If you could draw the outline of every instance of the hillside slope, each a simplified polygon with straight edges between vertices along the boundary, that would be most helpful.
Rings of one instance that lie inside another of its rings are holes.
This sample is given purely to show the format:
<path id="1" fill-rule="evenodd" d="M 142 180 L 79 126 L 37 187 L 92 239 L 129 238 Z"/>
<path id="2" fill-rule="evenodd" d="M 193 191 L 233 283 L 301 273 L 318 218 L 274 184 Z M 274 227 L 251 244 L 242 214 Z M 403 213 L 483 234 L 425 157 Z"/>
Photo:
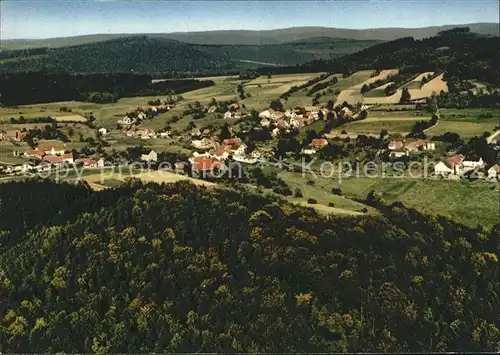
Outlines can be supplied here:
<path id="1" fill-rule="evenodd" d="M 470 229 L 442 218 L 426 216 L 400 205 L 381 207 L 382 217 L 338 218 L 320 218 L 313 210 L 282 203 L 245 192 L 201 188 L 185 182 L 160 186 L 135 182 L 115 190 L 92 192 L 88 187 L 33 182 L 0 184 L 0 194 L 4 208 L 0 209 L 0 235 L 2 239 L 0 254 L 0 351 L 8 353 L 72 353 L 253 352 L 493 352 L 499 350 L 500 339 L 498 305 L 500 270 L 498 259 L 500 225 L 487 232 L 480 228 Z"/>
<path id="2" fill-rule="evenodd" d="M 62 73 L 108 73 L 129 72 L 150 74 L 172 72 L 200 72 L 209 71 L 214 73 L 222 71 L 237 70 L 243 67 L 242 61 L 262 62 L 277 65 L 296 65 L 317 59 L 332 59 L 341 55 L 350 54 L 380 41 L 360 41 L 341 39 L 320 38 L 311 42 L 303 41 L 296 43 L 260 46 L 229 45 L 225 46 L 215 45 L 196 45 L 163 38 L 140 36 L 133 36 L 94 43 L 50 49 L 40 48 L 25 50 L 5 51 L 0 54 L 0 72 L 40 71 Z"/>
<path id="3" fill-rule="evenodd" d="M 172 39 L 197 44 L 224 45 L 256 45 L 279 44 L 317 37 L 342 38 L 356 40 L 375 40 L 386 41 L 404 37 L 414 37 L 418 39 L 435 36 L 440 31 L 460 26 L 469 26 L 473 32 L 485 35 L 498 35 L 499 27 L 498 23 L 473 23 L 464 25 L 451 25 L 417 28 L 389 28 L 367 29 L 350 29 L 319 27 L 295 27 L 282 29 L 258 31 L 241 30 L 194 32 L 161 33 L 153 34 L 142 34 L 151 37 Z M 0 42 L 2 50 L 23 49 L 27 48 L 48 47 L 53 48 L 72 45 L 77 45 L 131 36 L 134 34 L 96 34 L 90 35 L 33 40 L 24 40 L 20 39 L 10 40 L 4 40 Z"/>

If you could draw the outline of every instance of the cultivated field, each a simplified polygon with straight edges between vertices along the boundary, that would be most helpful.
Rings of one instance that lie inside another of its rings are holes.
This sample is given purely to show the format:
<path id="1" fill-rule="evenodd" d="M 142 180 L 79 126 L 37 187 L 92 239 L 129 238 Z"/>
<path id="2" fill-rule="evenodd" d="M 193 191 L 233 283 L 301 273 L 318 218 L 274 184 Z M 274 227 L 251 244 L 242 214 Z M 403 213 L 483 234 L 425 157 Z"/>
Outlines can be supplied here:
<path id="1" fill-rule="evenodd" d="M 88 119 L 80 115 L 66 115 L 64 116 L 54 116 L 53 118 L 58 122 L 78 122 L 80 123 L 88 121 L 86 120 Z"/>
<path id="2" fill-rule="evenodd" d="M 320 178 L 315 181 L 312 187 L 306 184 L 300 173 L 284 172 L 279 175 L 290 184 L 303 185 L 303 191 L 316 190 L 319 198 L 322 194 L 326 199 L 334 198 L 338 200 L 339 196 L 329 196 L 332 187 L 340 188 L 346 200 L 350 198 L 364 198 L 372 190 L 379 192 L 387 202 L 402 201 L 406 206 L 416 208 L 426 213 L 433 214 L 439 214 L 453 219 L 468 226 L 475 227 L 478 223 L 489 228 L 498 222 L 498 196 L 500 189 L 498 184 L 482 182 L 441 181 L 437 180 L 382 178 L 352 178 L 342 180 L 340 184 L 334 179 Z"/>
<path id="3" fill-rule="evenodd" d="M 443 73 L 437 76 L 427 83 L 422 85 L 421 83 L 421 79 L 429 74 L 433 75 L 433 72 L 426 72 L 420 74 L 409 82 L 403 85 L 391 96 L 385 96 L 384 92 L 378 88 L 371 91 L 377 91 L 382 96 L 376 97 L 372 92 L 372 95 L 367 95 L 363 100 L 363 104 L 396 104 L 400 102 L 403 87 L 408 87 L 411 99 L 420 99 L 428 97 L 435 93 L 438 94 L 442 91 L 447 92 L 448 90 L 447 84 L 443 79 Z"/>
<path id="4" fill-rule="evenodd" d="M 135 173 L 129 174 L 128 173 L 122 174 L 112 171 L 85 176 L 84 179 L 90 183 L 107 186 L 112 181 L 115 185 L 119 182 L 131 177 L 140 179 L 145 182 L 166 183 L 170 183 L 187 180 L 197 185 L 212 186 L 216 186 L 216 184 L 206 181 L 189 177 L 190 176 L 181 175 L 165 171 L 150 171 L 134 174 Z"/>

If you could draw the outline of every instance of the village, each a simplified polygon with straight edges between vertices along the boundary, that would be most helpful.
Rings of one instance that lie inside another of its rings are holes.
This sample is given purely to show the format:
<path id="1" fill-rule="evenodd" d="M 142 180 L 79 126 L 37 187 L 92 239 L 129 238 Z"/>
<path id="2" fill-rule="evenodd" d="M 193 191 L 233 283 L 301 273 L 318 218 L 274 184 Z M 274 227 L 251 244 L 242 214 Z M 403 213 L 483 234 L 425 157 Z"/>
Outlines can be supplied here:
<path id="1" fill-rule="evenodd" d="M 255 145 L 252 141 L 252 149 L 248 149 L 250 145 L 235 134 L 232 125 L 226 123 L 227 135 L 223 138 L 207 127 L 194 127 L 184 135 L 176 135 L 168 127 L 158 130 L 141 127 L 141 123 L 173 108 L 176 102 L 157 99 L 158 105 L 142 106 L 127 114 L 116 122 L 116 130 L 96 127 L 96 134 L 103 142 L 111 133 L 142 140 L 177 139 L 178 143 L 191 146 L 191 156 L 185 160 L 175 162 L 174 172 L 199 177 L 213 176 L 214 169 L 219 173 L 226 170 L 229 160 L 243 164 L 264 166 L 273 164 L 277 156 L 277 151 L 270 146 Z M 307 106 L 284 110 L 268 108 L 259 112 L 254 124 L 254 130 L 264 130 L 270 134 L 271 141 L 278 142 L 281 138 L 289 136 L 319 121 L 323 122 L 340 120 L 355 121 L 366 117 L 371 106 L 365 105 L 345 105 L 332 111 L 324 107 Z M 70 169 L 75 166 L 85 169 L 97 169 L 117 164 L 107 157 L 99 155 L 75 157 L 65 144 L 40 143 L 23 152 L 14 151 L 13 155 L 25 158 L 26 163 L 13 165 L 0 165 L 0 174 L 7 175 L 42 172 L 61 169 Z M 475 177 L 490 180 L 498 179 L 500 172 L 499 164 L 487 165 L 481 157 L 447 153 L 435 162 L 432 175 L 426 177 L 457 179 L 473 172 Z M 417 157 L 422 153 L 435 152 L 436 142 L 418 138 L 404 137 L 389 140 L 384 149 L 376 149 L 376 156 L 386 161 Z M 311 158 L 317 156 L 333 142 L 350 141 L 352 137 L 345 131 L 338 135 L 326 134 L 313 136 L 300 150 L 299 155 Z M 123 164 L 143 163 L 144 167 L 153 168 L 159 164 L 158 152 L 153 149 L 147 149 L 134 160 L 128 160 Z M 239 103 L 232 103 L 227 106 L 227 111 L 219 115 L 221 121 L 249 118 L 251 114 L 243 111 Z M 23 142 L 30 131 L 8 130 L 0 132 L 0 141 Z M 203 112 L 212 113 L 222 110 L 216 105 L 209 105 L 203 108 Z M 489 137 L 492 143 L 494 137 Z M 291 153 L 285 151 L 284 155 Z"/>

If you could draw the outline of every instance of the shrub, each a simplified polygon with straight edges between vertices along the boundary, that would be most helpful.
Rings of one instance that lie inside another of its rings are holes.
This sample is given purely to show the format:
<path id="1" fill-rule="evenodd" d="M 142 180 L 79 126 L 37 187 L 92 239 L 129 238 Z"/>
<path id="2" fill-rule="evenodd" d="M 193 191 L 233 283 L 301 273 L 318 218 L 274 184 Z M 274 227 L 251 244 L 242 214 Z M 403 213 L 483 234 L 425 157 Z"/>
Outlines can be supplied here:
<path id="1" fill-rule="evenodd" d="M 342 192 L 340 188 L 333 187 L 331 191 L 332 193 L 333 194 L 338 195 L 342 195 Z"/>
<path id="2" fill-rule="evenodd" d="M 310 198 L 306 201 L 310 204 L 317 204 L 317 200 L 315 199 Z"/>

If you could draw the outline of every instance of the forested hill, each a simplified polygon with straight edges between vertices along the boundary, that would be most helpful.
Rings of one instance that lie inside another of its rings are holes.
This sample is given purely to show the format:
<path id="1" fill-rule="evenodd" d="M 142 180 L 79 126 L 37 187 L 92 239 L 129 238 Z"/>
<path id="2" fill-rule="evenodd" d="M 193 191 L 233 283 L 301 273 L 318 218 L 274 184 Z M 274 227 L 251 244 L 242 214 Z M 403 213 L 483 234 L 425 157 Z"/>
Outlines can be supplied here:
<path id="1" fill-rule="evenodd" d="M 460 25 L 461 24 L 415 28 L 388 28 L 354 29 L 319 27 L 294 27 L 270 30 L 255 31 L 247 30 L 227 30 L 213 31 L 142 34 L 149 37 L 170 39 L 200 45 L 227 45 L 248 46 L 281 44 L 299 41 L 307 41 L 315 37 L 321 37 L 333 39 L 338 38 L 363 41 L 368 40 L 388 41 L 403 37 L 425 38 L 434 36 L 441 31 L 457 27 L 470 27 L 472 32 L 484 35 L 498 35 L 499 29 L 498 23 L 472 23 Z M 0 40 L 0 45 L 3 50 L 24 49 L 46 47 L 55 48 L 73 45 L 85 44 L 132 36 L 132 34 L 95 34 L 70 37 L 64 37 L 44 39 L 22 39 Z"/>
<path id="2" fill-rule="evenodd" d="M 144 36 L 132 36 L 98 42 L 58 48 L 41 48 L 6 51 L 0 52 L 0 73 L 8 73 L 32 71 L 41 71 L 49 73 L 138 73 L 155 75 L 172 72 L 179 73 L 203 73 L 208 72 L 212 74 L 234 72 L 249 66 L 245 61 L 263 62 L 278 65 L 298 65 L 317 59 L 330 59 L 357 51 L 380 42 L 373 40 L 362 40 L 362 41 L 326 38 L 296 43 L 258 46 L 234 45 L 196 45 L 163 38 Z"/>
<path id="3" fill-rule="evenodd" d="M 433 71 L 438 72 L 447 71 L 449 76 L 455 76 L 466 79 L 476 79 L 500 85 L 500 53 L 499 38 L 478 36 L 467 31 L 456 31 L 452 30 L 444 32 L 437 36 L 420 40 L 408 37 L 374 45 L 355 53 L 331 60 L 317 60 L 299 66 L 287 68 L 263 68 L 262 71 L 270 70 L 284 72 L 323 71 L 351 73 L 358 70 L 371 69 L 405 68 L 415 72 Z"/>
<path id="4" fill-rule="evenodd" d="M 311 210 L 243 192 L 202 188 L 184 182 L 160 186 L 135 182 L 115 190 L 93 192 L 87 187 L 33 181 L 0 184 L 0 234 L 3 248 L 0 254 L 0 352 L 7 352 L 233 352 L 453 352 L 500 351 L 500 322 L 498 309 L 500 290 L 500 225 L 489 231 L 467 228 L 442 218 L 426 216 L 397 204 L 385 207 L 374 197 L 370 201 L 381 210 L 381 217 L 325 219 Z"/>
<path id="5" fill-rule="evenodd" d="M 214 56 L 196 49 L 189 45 L 176 41 L 164 39 L 154 39 L 145 37 L 128 37 L 77 46 L 49 49 L 44 48 L 40 49 L 22 51 L 5 52 L 0 55 L 0 73 L 37 71 L 51 73 L 142 73 L 147 74 L 172 71 L 186 72 L 209 68 L 216 70 L 222 66 L 227 69 L 231 69 L 231 64 L 227 58 Z"/>

